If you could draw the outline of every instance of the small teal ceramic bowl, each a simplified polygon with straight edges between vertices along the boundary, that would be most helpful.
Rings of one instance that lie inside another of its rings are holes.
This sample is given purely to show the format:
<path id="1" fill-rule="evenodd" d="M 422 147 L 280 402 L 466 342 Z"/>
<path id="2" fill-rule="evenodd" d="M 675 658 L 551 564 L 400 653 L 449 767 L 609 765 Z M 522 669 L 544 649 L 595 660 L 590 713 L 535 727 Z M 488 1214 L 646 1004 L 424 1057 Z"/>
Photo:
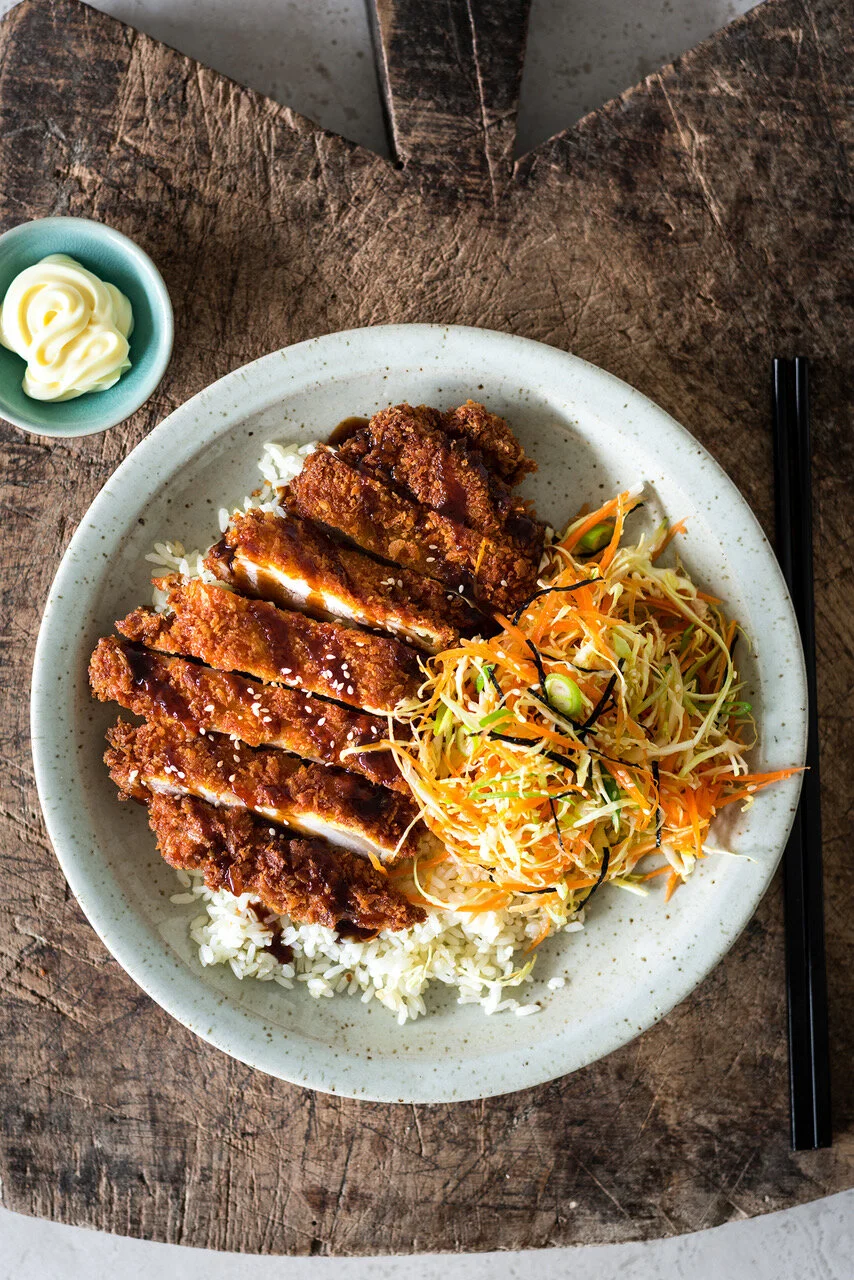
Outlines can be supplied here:
<path id="1" fill-rule="evenodd" d="M 125 235 L 101 223 L 82 218 L 54 217 L 23 223 L 0 236 L 0 301 L 19 272 L 50 254 L 63 253 L 71 256 L 103 280 L 117 286 L 131 301 L 134 323 L 130 339 L 131 368 L 107 391 L 87 393 L 70 401 L 44 402 L 27 397 L 22 388 L 25 360 L 0 346 L 0 417 L 26 431 L 49 436 L 68 437 L 97 433 L 126 419 L 150 397 L 160 383 L 171 356 L 174 328 L 171 302 L 163 279 L 151 258 Z"/>

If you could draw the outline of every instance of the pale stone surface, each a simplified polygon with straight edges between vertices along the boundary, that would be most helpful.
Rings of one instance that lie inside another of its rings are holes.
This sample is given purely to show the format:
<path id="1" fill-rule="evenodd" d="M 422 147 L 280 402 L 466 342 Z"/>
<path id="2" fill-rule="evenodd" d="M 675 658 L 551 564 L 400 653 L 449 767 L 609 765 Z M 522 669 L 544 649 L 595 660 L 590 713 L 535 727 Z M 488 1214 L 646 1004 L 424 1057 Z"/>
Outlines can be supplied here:
<path id="1" fill-rule="evenodd" d="M 850 1280 L 854 1245 L 854 1191 L 781 1213 L 669 1240 L 633 1244 L 531 1251 L 523 1254 L 491 1253 L 463 1257 L 443 1255 L 405 1259 L 405 1267 L 416 1280 L 562 1280 L 583 1276 L 585 1280 Z M 126 1239 L 29 1219 L 0 1210 L 0 1280 L 28 1280 L 32 1277 L 47 1277 L 51 1280 L 96 1280 L 100 1277 L 157 1276 L 159 1280 L 400 1280 L 401 1259 L 256 1258 Z"/>

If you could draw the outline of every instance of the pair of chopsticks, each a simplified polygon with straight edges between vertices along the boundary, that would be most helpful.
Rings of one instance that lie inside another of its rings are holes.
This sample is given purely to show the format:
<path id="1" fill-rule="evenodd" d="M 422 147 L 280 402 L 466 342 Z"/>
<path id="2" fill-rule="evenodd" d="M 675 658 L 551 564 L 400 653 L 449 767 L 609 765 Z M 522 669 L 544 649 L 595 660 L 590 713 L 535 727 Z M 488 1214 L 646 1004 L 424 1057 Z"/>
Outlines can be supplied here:
<path id="1" fill-rule="evenodd" d="M 772 367 L 773 420 L 777 553 L 794 605 L 806 659 L 808 706 L 807 764 L 799 805 L 784 859 L 786 952 L 791 1131 L 792 1149 L 809 1150 L 831 1145 L 827 995 L 824 928 L 814 612 L 808 367 L 806 359 L 774 359 Z"/>

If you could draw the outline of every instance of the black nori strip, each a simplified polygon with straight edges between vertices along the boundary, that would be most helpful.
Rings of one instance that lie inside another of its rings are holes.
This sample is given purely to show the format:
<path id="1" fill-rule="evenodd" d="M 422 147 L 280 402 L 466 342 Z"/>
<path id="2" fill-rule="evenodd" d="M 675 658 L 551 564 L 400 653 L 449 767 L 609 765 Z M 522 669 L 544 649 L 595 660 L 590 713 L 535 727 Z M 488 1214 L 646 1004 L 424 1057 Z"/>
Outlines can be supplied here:
<path id="1" fill-rule="evenodd" d="M 500 684 L 495 674 L 494 665 L 486 664 L 487 677 L 501 698 L 505 696 Z"/>
<path id="2" fill-rule="evenodd" d="M 488 737 L 516 745 L 527 747 L 537 744 L 537 739 L 516 737 L 495 731 L 488 731 Z M 567 768 L 577 769 L 577 762 L 565 755 L 549 750 L 544 750 L 542 756 Z M 582 746 L 578 750 L 585 750 L 604 760 L 615 763 L 627 768 L 636 767 L 630 762 L 608 756 L 597 749 Z M 481 730 L 469 732 L 468 736 L 479 736 Z"/>
<path id="3" fill-rule="evenodd" d="M 576 914 L 587 904 L 604 880 L 608 870 L 610 858 L 610 847 L 606 846 L 603 853 L 602 865 L 597 879 L 586 895 L 576 907 Z"/>
<path id="4" fill-rule="evenodd" d="M 657 802 L 656 825 L 656 836 L 655 845 L 656 849 L 660 849 L 662 840 L 662 834 L 664 817 L 662 808 L 660 802 L 660 773 L 659 762 L 653 759 L 652 766 L 652 773 L 656 789 Z"/>
<path id="5" fill-rule="evenodd" d="M 617 673 L 613 673 L 609 680 L 603 693 L 587 720 L 576 730 L 579 737 L 590 729 L 602 714 L 610 698 L 617 681 Z"/>
<path id="6" fill-rule="evenodd" d="M 549 698 L 546 687 L 546 675 L 540 654 L 531 640 L 526 637 L 525 642 L 532 654 L 537 672 L 541 691 L 538 695 L 533 689 L 529 690 L 532 696 L 544 705 L 565 725 L 569 727 L 572 732 L 578 732 L 575 722 L 558 710 Z"/>
<path id="7" fill-rule="evenodd" d="M 594 577 L 566 587 L 553 587 L 538 590 L 517 610 L 513 617 L 513 622 L 515 626 L 529 606 L 537 599 L 552 593 L 571 593 L 583 587 L 604 581 L 602 577 Z"/>
<path id="8" fill-rule="evenodd" d="M 547 697 L 543 697 L 533 689 L 529 689 L 528 691 L 532 697 L 550 710 L 562 724 L 568 727 L 572 733 L 576 733 L 577 729 L 576 723 L 557 710 L 552 703 Z"/>
<path id="9" fill-rule="evenodd" d="M 540 685 L 543 700 L 549 705 L 548 696 L 545 685 L 546 674 L 540 654 L 531 640 L 526 637 L 525 642 L 533 657 Z"/>
<path id="10" fill-rule="evenodd" d="M 516 745 L 528 747 L 537 745 L 537 739 L 522 738 L 504 734 L 497 731 L 489 731 L 488 737 Z M 559 753 L 547 750 L 542 753 L 544 757 L 562 765 L 567 768 L 576 769 L 576 762 L 570 758 Z"/>

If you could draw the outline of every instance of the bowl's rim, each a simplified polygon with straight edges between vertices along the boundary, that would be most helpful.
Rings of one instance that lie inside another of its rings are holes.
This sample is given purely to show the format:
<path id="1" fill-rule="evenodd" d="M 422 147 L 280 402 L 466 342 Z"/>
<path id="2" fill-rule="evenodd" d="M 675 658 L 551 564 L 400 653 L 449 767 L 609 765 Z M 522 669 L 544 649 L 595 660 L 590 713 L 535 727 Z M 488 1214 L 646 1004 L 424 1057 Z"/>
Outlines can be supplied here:
<path id="1" fill-rule="evenodd" d="M 337 1066 L 334 1082 L 324 1074 L 324 1062 L 308 1061 L 298 1049 L 284 1071 L 274 1052 L 263 1044 L 241 1044 L 242 1010 L 236 1009 L 219 1024 L 209 1016 L 222 1001 L 210 991 L 193 1010 L 192 1000 L 174 987 L 174 974 L 155 956 L 142 963 L 132 944 L 111 925 L 109 908 L 89 891 L 87 873 L 64 826 L 61 804 L 50 797 L 48 786 L 55 769 L 50 742 L 40 729 L 54 696 L 48 685 L 52 614 L 72 583 L 74 553 L 83 548 L 95 525 L 120 501 L 118 482 L 144 459 L 150 471 L 171 441 L 170 461 L 179 468 L 198 445 L 198 436 L 211 429 L 205 412 L 225 387 L 241 386 L 241 412 L 247 416 L 260 407 L 275 376 L 276 361 L 293 362 L 299 382 L 306 385 L 317 377 L 312 361 L 319 346 L 326 359 L 365 338 L 386 351 L 396 341 L 434 348 L 439 340 L 484 340 L 510 358 L 513 347 L 538 348 L 544 357 L 584 368 L 586 380 L 606 408 L 631 405 L 650 413 L 712 464 L 722 487 L 735 497 L 753 539 L 753 552 L 767 552 L 767 567 L 776 582 L 796 651 L 798 690 L 806 690 L 805 666 L 794 611 L 777 560 L 752 509 L 726 472 L 691 433 L 656 403 L 615 376 L 559 348 L 511 334 L 459 325 L 403 324 L 353 329 L 316 337 L 270 353 L 226 375 L 185 402 L 153 430 L 119 466 L 93 501 L 67 548 L 50 592 L 36 646 L 31 711 L 32 748 L 38 789 L 47 827 L 60 865 L 85 914 L 107 948 L 141 988 L 185 1026 L 211 1044 L 252 1067 L 305 1087 L 375 1102 L 432 1103 L 477 1099 L 536 1086 L 588 1064 L 635 1039 L 691 994 L 731 948 L 748 923 L 771 882 L 793 823 L 801 778 L 791 779 L 790 805 L 785 835 L 764 867 L 764 874 L 740 897 L 740 908 L 727 922 L 716 941 L 690 969 L 691 983 L 677 986 L 639 1016 L 629 1035 L 611 1027 L 557 1072 L 534 1053 L 535 1064 L 515 1059 L 501 1067 L 500 1086 L 484 1085 L 479 1068 L 468 1062 L 457 1063 L 448 1080 L 439 1084 L 424 1074 L 417 1089 L 402 1098 L 394 1071 L 374 1061 L 368 1070 L 358 1056 Z M 803 761 L 806 741 L 806 692 L 801 716 L 791 735 L 801 743 L 797 759 Z M 256 386 L 246 382 L 255 372 Z M 175 426 L 182 428 L 175 442 Z"/>
<path id="2" fill-rule="evenodd" d="M 124 253 L 137 259 L 147 273 L 146 292 L 158 300 L 163 312 L 163 325 L 159 326 L 157 340 L 158 356 L 149 375 L 140 388 L 140 394 L 118 413 L 102 414 L 101 419 L 93 412 L 94 421 L 87 426 L 52 428 L 3 410 L 0 417 L 12 425 L 29 433 L 49 438 L 75 438 L 102 432 L 126 420 L 147 402 L 160 384 L 171 359 L 174 343 L 174 312 L 167 286 L 160 270 L 147 252 L 125 233 L 95 219 L 72 216 L 51 216 L 27 220 L 0 234 L 0 246 L 14 239 L 26 239 L 33 227 L 45 228 L 66 226 L 71 223 L 97 228 L 97 233 Z"/>

